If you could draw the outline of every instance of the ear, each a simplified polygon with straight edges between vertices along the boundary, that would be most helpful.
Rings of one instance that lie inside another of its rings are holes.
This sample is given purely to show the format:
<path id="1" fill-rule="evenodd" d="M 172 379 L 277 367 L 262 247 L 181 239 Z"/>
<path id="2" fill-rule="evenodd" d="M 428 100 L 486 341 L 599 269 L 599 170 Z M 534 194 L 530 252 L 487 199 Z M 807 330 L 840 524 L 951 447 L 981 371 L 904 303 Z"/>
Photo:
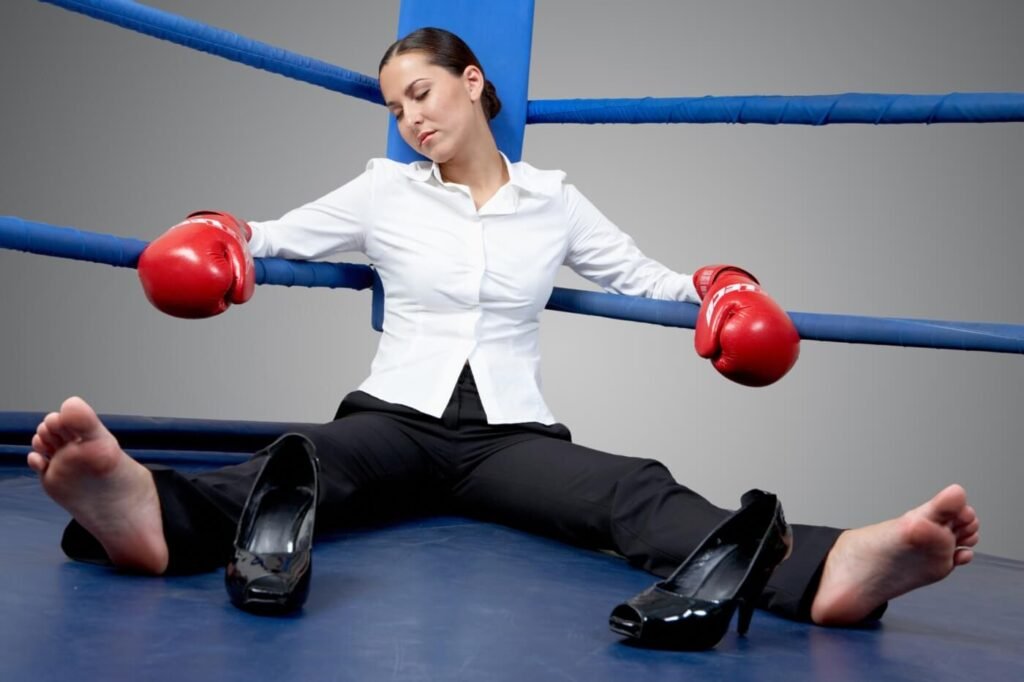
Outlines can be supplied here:
<path id="1" fill-rule="evenodd" d="M 484 84 L 484 77 L 479 68 L 474 65 L 470 65 L 465 68 L 462 78 L 463 83 L 466 88 L 472 102 L 476 102 L 482 95 Z"/>

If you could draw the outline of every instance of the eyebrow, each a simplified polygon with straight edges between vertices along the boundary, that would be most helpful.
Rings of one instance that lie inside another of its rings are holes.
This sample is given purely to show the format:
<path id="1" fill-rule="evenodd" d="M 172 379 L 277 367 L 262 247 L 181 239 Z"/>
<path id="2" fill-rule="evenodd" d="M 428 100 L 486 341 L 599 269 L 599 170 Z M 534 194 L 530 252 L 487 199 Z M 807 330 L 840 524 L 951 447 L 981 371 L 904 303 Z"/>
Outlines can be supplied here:
<path id="1" fill-rule="evenodd" d="M 406 87 L 404 94 L 409 95 L 411 92 L 415 84 L 422 80 L 426 80 L 428 78 L 424 77 L 415 80 Z M 387 101 L 386 106 L 390 108 L 396 105 L 396 102 L 391 101 Z"/>

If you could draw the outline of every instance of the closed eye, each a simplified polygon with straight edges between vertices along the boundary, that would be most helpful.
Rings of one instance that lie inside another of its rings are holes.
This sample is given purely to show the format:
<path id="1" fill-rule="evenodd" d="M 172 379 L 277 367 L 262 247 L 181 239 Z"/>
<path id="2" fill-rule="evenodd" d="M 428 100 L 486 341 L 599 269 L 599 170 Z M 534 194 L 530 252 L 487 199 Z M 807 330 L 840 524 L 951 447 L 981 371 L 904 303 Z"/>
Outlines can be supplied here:
<path id="1" fill-rule="evenodd" d="M 422 101 L 429 94 L 430 90 L 428 89 L 418 96 L 414 98 L 417 101 Z M 399 111 L 392 112 L 397 120 L 401 120 L 403 112 Z"/>

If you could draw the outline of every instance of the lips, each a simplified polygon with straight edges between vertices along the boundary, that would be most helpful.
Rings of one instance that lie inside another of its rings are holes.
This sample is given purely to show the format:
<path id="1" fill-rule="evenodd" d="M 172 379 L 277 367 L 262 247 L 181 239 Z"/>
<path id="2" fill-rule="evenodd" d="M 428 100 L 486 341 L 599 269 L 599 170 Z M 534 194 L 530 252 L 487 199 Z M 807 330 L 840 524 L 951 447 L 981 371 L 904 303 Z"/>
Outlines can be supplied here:
<path id="1" fill-rule="evenodd" d="M 419 142 L 420 146 L 422 146 L 426 140 L 433 136 L 436 131 L 429 131 L 420 135 Z"/>

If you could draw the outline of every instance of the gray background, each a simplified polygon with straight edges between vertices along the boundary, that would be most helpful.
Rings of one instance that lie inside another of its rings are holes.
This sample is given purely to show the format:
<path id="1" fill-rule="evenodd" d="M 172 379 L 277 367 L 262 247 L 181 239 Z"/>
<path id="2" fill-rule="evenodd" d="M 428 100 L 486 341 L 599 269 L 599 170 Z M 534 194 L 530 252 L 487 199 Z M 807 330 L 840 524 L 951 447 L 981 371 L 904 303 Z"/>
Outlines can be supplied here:
<path id="1" fill-rule="evenodd" d="M 534 126 L 527 130 L 524 158 L 540 168 L 559 168 L 651 255 L 682 272 L 721 260 L 744 265 L 789 310 L 1021 323 L 1024 126 L 1017 124 L 917 126 Z M 804 342 L 799 364 L 780 384 L 757 391 L 729 383 L 693 353 L 691 331 L 548 312 L 543 331 L 545 396 L 579 443 L 615 452 L 661 458 L 685 482 L 722 506 L 734 506 L 741 492 L 756 485 L 780 493 L 791 519 L 845 526 L 874 522 L 902 512 L 952 481 L 964 483 L 983 519 L 982 551 L 1024 559 L 1024 496 L 1015 493 L 1024 476 L 1021 356 Z M 0 214 L 150 240 L 194 209 L 218 207 L 251 219 L 270 219 L 347 181 L 384 150 L 386 118 L 380 107 L 131 32 L 47 5 L 11 0 L 0 4 Z M 146 303 L 133 271 L 4 251 L 0 253 L 1 410 L 53 410 L 70 394 L 82 395 L 101 412 L 212 418 L 324 421 L 365 376 L 375 348 L 368 293 L 262 287 L 251 302 L 208 321 L 183 321 L 161 315 Z M 535 98 L 870 92 L 1024 91 L 1024 6 L 1013 1 L 596 2 L 592 0 L 539 0 L 536 11 L 530 97 Z M 155 6 L 374 76 L 380 55 L 396 34 L 398 2 L 152 1 Z M 566 270 L 559 285 L 593 288 Z"/>

